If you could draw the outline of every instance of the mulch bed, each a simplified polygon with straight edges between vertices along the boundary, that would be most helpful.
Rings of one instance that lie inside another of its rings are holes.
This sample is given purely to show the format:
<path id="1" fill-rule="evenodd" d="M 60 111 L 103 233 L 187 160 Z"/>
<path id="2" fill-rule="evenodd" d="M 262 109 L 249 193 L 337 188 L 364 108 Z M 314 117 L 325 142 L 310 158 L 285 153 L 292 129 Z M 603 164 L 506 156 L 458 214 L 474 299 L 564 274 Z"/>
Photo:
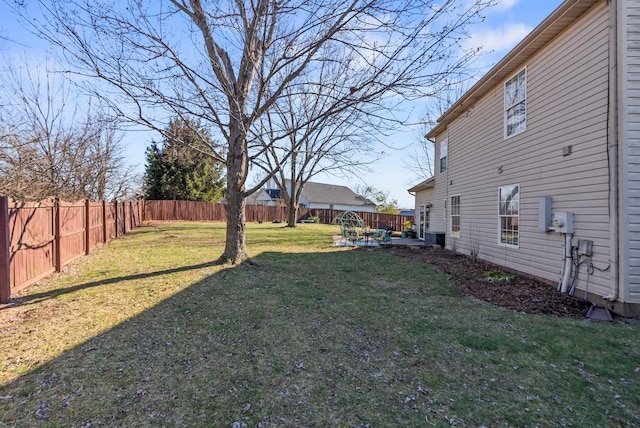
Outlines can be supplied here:
<path id="1" fill-rule="evenodd" d="M 509 280 L 492 279 L 487 277 L 487 272 L 503 271 L 500 267 L 483 261 L 473 261 L 469 257 L 439 248 L 387 247 L 378 250 L 430 264 L 439 270 L 450 275 L 454 286 L 464 293 L 499 306 L 530 314 L 546 314 L 561 317 L 584 318 L 591 304 L 578 297 L 574 297 L 557 291 L 555 287 L 536 279 L 519 274 L 508 273 Z"/>

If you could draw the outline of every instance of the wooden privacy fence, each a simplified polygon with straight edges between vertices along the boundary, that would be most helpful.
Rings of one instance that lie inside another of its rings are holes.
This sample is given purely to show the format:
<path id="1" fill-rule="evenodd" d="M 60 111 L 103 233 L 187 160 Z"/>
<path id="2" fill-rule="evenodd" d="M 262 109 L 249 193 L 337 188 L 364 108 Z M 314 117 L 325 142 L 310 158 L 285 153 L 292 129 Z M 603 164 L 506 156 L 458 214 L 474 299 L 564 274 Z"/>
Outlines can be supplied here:
<path id="1" fill-rule="evenodd" d="M 60 271 L 62 267 L 81 256 L 88 254 L 92 249 L 117 237 L 126 233 L 141 223 L 143 216 L 143 201 L 109 202 L 91 202 L 87 200 L 72 202 L 65 202 L 53 199 L 32 203 L 18 202 L 5 197 L 0 197 L 0 303 L 7 303 L 12 293 L 53 272 Z"/>
<path id="2" fill-rule="evenodd" d="M 226 221 L 226 216 L 224 204 L 216 203 L 185 201 L 163 200 L 159 201 L 145 201 L 144 220 L 153 221 Z M 245 210 L 246 222 L 285 222 L 287 218 L 287 211 L 286 207 L 247 205 Z M 401 231 L 406 221 L 414 221 L 414 216 L 402 216 L 390 214 L 363 212 L 356 212 L 364 221 L 365 225 L 372 228 L 380 228 L 387 226 L 396 231 Z M 311 217 L 318 217 L 321 223 L 330 224 L 343 210 L 299 208 L 297 215 L 297 222 Z"/>
<path id="3" fill-rule="evenodd" d="M 93 202 L 87 201 L 67 202 L 51 199 L 34 203 L 17 202 L 6 197 L 0 197 L 0 303 L 7 303 L 12 293 L 31 284 L 49 274 L 61 270 L 63 266 L 88 253 L 94 248 L 128 232 L 143 221 L 226 221 L 225 204 L 187 201 L 157 201 Z M 247 222 L 285 222 L 287 218 L 287 207 L 276 207 L 247 205 L 245 213 Z M 413 216 L 401 216 L 389 214 L 358 212 L 365 225 L 372 228 L 389 227 L 397 231 L 402 230 L 405 221 L 414 221 Z M 299 208 L 297 221 L 317 216 L 321 223 L 330 224 L 343 210 Z"/>

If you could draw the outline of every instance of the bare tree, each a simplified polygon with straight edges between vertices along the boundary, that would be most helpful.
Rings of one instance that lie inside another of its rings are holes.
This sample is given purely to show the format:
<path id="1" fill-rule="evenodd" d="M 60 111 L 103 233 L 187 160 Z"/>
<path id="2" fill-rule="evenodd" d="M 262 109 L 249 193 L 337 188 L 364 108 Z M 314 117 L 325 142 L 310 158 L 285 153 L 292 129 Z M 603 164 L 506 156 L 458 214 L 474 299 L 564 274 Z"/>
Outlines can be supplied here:
<path id="1" fill-rule="evenodd" d="M 305 87 L 299 83 L 320 84 L 317 71 L 322 63 L 348 58 L 348 62 L 342 65 L 343 79 L 332 93 L 332 101 L 318 116 L 325 119 L 346 108 L 355 108 L 380 100 L 424 97 L 438 92 L 445 78 L 460 72 L 476 52 L 461 52 L 460 41 L 466 36 L 465 29 L 494 0 L 452 1 L 437 2 L 432 0 L 401 2 L 395 0 L 241 1 L 170 0 L 166 2 L 145 2 L 131 1 L 119 3 L 73 0 L 62 2 L 39 0 L 47 19 L 36 20 L 35 30 L 62 49 L 63 54 L 78 73 L 108 83 L 109 92 L 98 86 L 93 89 L 106 97 L 122 116 L 162 132 L 168 117 L 197 117 L 216 127 L 225 145 L 211 147 L 211 154 L 227 167 L 227 239 L 221 261 L 236 263 L 246 260 L 244 200 L 253 189 L 246 188 L 251 155 L 249 137 L 263 115 L 271 109 L 290 87 Z"/>
<path id="2" fill-rule="evenodd" d="M 19 72 L 15 67 L 3 73 L 0 115 L 0 193 L 24 200 L 35 200 L 50 197 L 57 197 L 69 200 L 86 199 L 102 200 L 125 197 L 132 186 L 131 168 L 125 166 L 120 134 L 116 123 L 98 110 L 92 108 L 89 102 L 84 112 L 74 103 L 64 82 L 47 74 L 38 78 L 39 69 L 33 68 Z"/>
<path id="3" fill-rule="evenodd" d="M 403 163 L 404 167 L 411 171 L 421 179 L 427 179 L 433 176 L 434 158 L 434 150 L 433 143 L 424 137 L 434 125 L 427 121 L 420 124 L 413 133 L 412 142 L 405 150 L 409 150 L 409 156 L 403 156 Z"/>
<path id="4" fill-rule="evenodd" d="M 380 190 L 368 185 L 357 185 L 354 190 L 357 194 L 366 200 L 372 200 L 376 205 L 376 211 L 380 213 L 393 214 L 398 214 L 399 211 L 397 199 L 389 199 L 389 193 L 382 190 Z"/>
<path id="5" fill-rule="evenodd" d="M 300 198 L 306 183 L 321 172 L 331 173 L 336 171 L 358 175 L 379 157 L 371 144 L 375 138 L 367 128 L 375 113 L 367 114 L 363 109 L 373 107 L 373 103 L 368 104 L 359 109 L 347 108 L 336 111 L 332 115 L 323 116 L 333 102 L 332 94 L 341 75 L 339 67 L 329 67 L 324 63 L 319 76 L 322 84 L 307 85 L 303 87 L 293 86 L 285 89 L 283 97 L 260 119 L 260 133 L 253 139 L 264 152 L 257 156 L 252 157 L 252 162 L 264 172 L 263 176 L 268 176 L 274 172 L 273 178 L 288 209 L 287 225 L 295 228 Z"/>

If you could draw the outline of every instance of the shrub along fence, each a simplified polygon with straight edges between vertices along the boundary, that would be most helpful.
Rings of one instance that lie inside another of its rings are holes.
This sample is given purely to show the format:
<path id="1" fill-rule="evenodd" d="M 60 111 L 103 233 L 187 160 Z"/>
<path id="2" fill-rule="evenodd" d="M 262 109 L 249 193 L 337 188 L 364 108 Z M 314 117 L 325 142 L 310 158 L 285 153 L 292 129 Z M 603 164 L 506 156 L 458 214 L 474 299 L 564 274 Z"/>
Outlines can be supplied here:
<path id="1" fill-rule="evenodd" d="M 11 294 L 51 273 L 60 271 L 62 267 L 81 256 L 88 254 L 94 248 L 126 233 L 141 223 L 143 216 L 143 201 L 109 202 L 91 202 L 87 200 L 68 202 L 51 199 L 38 202 L 18 202 L 3 196 L 0 200 L 0 303 L 8 303 Z"/>
<path id="2" fill-rule="evenodd" d="M 216 203 L 185 201 L 161 200 L 163 201 L 145 201 L 144 220 L 151 221 L 226 221 L 224 204 Z M 396 231 L 401 231 L 406 221 L 414 221 L 414 216 L 402 216 L 391 214 L 364 212 L 356 212 L 363 219 L 366 226 L 373 228 L 389 227 Z M 287 211 L 286 207 L 247 205 L 245 211 L 246 222 L 286 222 L 287 216 Z M 336 217 L 344 211 L 329 209 L 299 208 L 297 215 L 297 221 L 305 220 L 311 217 L 317 217 L 321 223 L 331 224 Z"/>

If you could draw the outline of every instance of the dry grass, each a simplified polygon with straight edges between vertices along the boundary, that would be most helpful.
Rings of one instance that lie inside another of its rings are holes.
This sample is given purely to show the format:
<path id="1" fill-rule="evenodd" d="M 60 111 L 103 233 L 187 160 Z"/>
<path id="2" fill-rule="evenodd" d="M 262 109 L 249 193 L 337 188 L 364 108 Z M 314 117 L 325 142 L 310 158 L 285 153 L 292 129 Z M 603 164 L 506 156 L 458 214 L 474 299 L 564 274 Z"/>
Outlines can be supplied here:
<path id="1" fill-rule="evenodd" d="M 249 225 L 248 243 L 257 265 L 217 266 L 208 263 L 221 253 L 224 224 L 172 223 L 142 228 L 74 264 L 68 271 L 35 288 L 0 312 L 0 426 L 233 426 L 398 426 L 452 425 L 461 426 L 637 425 L 640 406 L 640 337 L 637 323 L 603 323 L 517 314 L 466 297 L 450 287 L 448 278 L 425 265 L 372 250 L 354 250 L 330 247 L 334 227 L 306 224 L 294 230 L 274 225 Z"/>

